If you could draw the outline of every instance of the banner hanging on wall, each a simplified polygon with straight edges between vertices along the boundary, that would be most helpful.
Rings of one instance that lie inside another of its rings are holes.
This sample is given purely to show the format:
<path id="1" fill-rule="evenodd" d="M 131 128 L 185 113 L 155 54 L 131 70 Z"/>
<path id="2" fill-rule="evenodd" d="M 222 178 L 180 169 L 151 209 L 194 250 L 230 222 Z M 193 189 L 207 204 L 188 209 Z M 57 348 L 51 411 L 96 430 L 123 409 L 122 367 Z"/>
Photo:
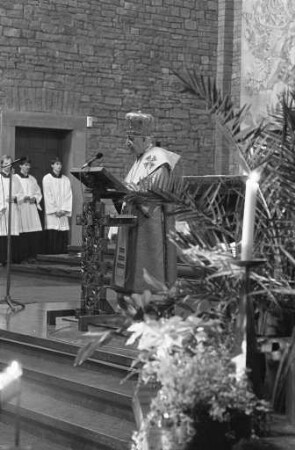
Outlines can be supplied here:
<path id="1" fill-rule="evenodd" d="M 277 104 L 280 97 L 286 89 L 295 88 L 295 0 L 243 0 L 242 29 L 241 82 L 241 104 L 248 104 L 252 106 L 248 117 L 249 124 L 258 124 Z"/>

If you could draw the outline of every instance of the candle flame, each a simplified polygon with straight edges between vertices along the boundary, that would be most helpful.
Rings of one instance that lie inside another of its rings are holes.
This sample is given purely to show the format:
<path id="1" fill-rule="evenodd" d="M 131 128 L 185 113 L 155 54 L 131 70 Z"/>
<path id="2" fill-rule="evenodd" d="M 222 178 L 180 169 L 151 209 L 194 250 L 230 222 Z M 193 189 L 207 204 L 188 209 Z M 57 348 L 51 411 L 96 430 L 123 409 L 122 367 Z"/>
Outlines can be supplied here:
<path id="1" fill-rule="evenodd" d="M 251 171 L 248 178 L 252 181 L 254 182 L 258 182 L 260 178 L 260 172 L 256 170 L 252 170 L 254 171 Z"/>
<path id="2" fill-rule="evenodd" d="M 7 386 L 15 380 L 21 377 L 22 375 L 22 368 L 20 364 L 16 361 L 13 361 L 4 371 L 0 373 L 0 391 L 7 387 Z"/>

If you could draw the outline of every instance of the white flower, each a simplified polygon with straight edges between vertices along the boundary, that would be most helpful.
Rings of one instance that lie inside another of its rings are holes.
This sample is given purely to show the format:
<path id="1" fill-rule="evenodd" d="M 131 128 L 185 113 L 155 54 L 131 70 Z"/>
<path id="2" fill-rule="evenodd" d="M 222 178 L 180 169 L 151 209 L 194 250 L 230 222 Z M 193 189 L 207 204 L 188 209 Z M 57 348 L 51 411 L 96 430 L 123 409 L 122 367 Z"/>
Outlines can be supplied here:
<path id="1" fill-rule="evenodd" d="M 189 236 L 191 233 L 189 225 L 186 221 L 176 221 L 175 224 L 175 228 L 177 232 L 183 234 L 185 236 Z"/>

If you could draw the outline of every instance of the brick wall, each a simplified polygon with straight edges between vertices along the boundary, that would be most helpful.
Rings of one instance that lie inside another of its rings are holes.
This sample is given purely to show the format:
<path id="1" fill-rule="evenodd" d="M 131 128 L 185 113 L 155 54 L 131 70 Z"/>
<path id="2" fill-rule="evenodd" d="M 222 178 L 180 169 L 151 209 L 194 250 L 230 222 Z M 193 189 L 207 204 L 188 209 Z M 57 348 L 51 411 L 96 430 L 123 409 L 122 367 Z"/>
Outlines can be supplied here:
<path id="1" fill-rule="evenodd" d="M 243 106 L 241 103 L 241 44 L 242 22 L 242 4 L 243 0 L 234 0 L 234 5 L 233 30 L 233 55 L 232 68 L 231 91 L 233 100 L 235 105 L 239 108 Z M 240 169 L 239 160 L 237 153 L 235 151 L 230 153 L 229 162 L 229 167 L 230 173 L 240 173 Z"/>
<path id="2" fill-rule="evenodd" d="M 242 106 L 240 103 L 240 97 L 241 91 L 240 93 L 241 79 L 241 44 L 242 22 L 242 8 L 243 0 L 234 0 L 234 4 L 235 6 L 234 10 L 233 33 L 233 57 L 232 80 L 232 92 L 235 103 L 238 107 Z"/>
<path id="3" fill-rule="evenodd" d="M 195 98 L 179 93 L 180 85 L 173 73 L 185 67 L 194 68 L 205 74 L 216 76 L 217 26 L 218 0 L 20 0 L 0 0 L 0 108 L 8 110 L 52 113 L 60 115 L 94 116 L 93 128 L 87 129 L 87 151 L 89 156 L 99 151 L 105 152 L 105 164 L 114 170 L 118 176 L 123 176 L 130 164 L 129 157 L 124 147 L 124 115 L 132 109 L 139 109 L 154 114 L 157 120 L 155 136 L 165 148 L 181 153 L 183 157 L 183 171 L 187 174 L 203 174 L 214 173 L 214 126 L 200 103 Z"/>
<path id="4" fill-rule="evenodd" d="M 217 58 L 217 68 L 216 79 L 218 88 L 225 94 L 231 94 L 231 81 L 233 57 L 233 22 L 234 0 L 218 0 L 218 35 Z M 230 155 L 229 141 L 225 139 L 221 130 L 217 128 L 215 134 L 215 171 L 219 174 L 228 174 L 230 171 L 229 163 Z"/>
<path id="5" fill-rule="evenodd" d="M 218 0 L 218 36 L 217 59 L 217 71 L 216 78 L 219 89 L 223 92 L 231 95 L 233 101 L 237 108 L 240 106 L 241 59 L 241 30 L 242 0 Z M 235 174 L 239 173 L 239 166 L 238 155 L 235 148 L 219 129 L 216 129 L 215 140 L 215 168 L 217 173 L 226 174 Z"/>

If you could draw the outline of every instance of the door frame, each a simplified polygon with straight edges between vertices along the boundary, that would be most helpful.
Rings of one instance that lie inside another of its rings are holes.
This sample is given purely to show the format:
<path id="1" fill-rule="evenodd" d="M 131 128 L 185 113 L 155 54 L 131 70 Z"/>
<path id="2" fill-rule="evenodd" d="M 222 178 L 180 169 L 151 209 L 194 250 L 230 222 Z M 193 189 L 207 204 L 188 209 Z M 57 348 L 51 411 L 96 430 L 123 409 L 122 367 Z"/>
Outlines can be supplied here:
<path id="1" fill-rule="evenodd" d="M 16 127 L 21 127 L 51 129 L 70 131 L 70 137 L 68 157 L 64 164 L 64 173 L 70 178 L 73 192 L 73 207 L 70 242 L 70 245 L 81 245 L 81 226 L 76 225 L 76 215 L 81 213 L 83 200 L 81 187 L 78 182 L 73 182 L 74 178 L 69 171 L 74 167 L 81 167 L 86 159 L 86 136 L 87 124 L 85 116 L 70 116 L 58 114 L 46 113 L 8 111 L 2 110 L 0 118 L 0 157 L 4 154 L 8 154 L 15 159 L 15 145 Z"/>

